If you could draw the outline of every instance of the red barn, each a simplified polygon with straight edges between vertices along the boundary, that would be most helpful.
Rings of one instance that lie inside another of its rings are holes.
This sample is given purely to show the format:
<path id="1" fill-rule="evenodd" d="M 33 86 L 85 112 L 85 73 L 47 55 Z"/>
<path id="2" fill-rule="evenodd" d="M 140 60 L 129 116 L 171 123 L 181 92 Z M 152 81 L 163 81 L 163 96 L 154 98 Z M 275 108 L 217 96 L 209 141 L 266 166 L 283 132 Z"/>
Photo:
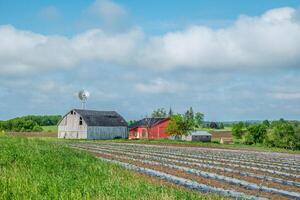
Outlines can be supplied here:
<path id="1" fill-rule="evenodd" d="M 129 137 L 129 139 L 137 139 L 142 138 L 153 139 L 164 138 L 168 138 L 169 136 L 166 132 L 166 128 L 168 125 L 170 121 L 170 118 L 145 118 L 139 121 L 130 126 Z"/>

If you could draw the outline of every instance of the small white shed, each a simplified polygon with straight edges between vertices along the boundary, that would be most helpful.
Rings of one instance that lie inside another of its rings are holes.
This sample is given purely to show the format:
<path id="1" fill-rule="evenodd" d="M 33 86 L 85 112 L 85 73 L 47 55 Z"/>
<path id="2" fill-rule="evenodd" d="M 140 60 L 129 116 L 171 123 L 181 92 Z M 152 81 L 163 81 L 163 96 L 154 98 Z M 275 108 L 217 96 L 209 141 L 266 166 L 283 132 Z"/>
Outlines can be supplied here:
<path id="1" fill-rule="evenodd" d="M 105 139 L 124 138 L 128 138 L 128 127 L 127 123 L 121 115 L 114 111 L 101 111 L 89 110 L 73 109 L 66 114 L 58 123 L 58 138 L 83 139 Z"/>
<path id="2" fill-rule="evenodd" d="M 191 141 L 195 141 L 210 142 L 211 140 L 212 135 L 209 132 L 205 131 L 194 131 L 189 134 L 190 135 L 184 136 L 183 135 L 182 140 Z"/>

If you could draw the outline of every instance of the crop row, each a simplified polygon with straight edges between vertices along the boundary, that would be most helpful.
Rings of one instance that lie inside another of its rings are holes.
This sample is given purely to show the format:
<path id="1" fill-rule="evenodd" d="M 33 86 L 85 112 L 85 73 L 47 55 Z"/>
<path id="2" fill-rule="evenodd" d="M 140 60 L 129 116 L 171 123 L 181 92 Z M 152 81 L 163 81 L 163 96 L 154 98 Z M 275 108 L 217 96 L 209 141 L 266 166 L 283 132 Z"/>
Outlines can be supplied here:
<path id="1" fill-rule="evenodd" d="M 192 168 L 185 166 L 192 166 L 197 165 L 200 167 L 216 169 L 227 172 L 232 172 L 242 174 L 245 176 L 249 176 L 279 183 L 285 185 L 291 185 L 299 188 L 299 183 L 291 181 L 284 181 L 286 180 L 265 176 L 259 176 L 253 173 L 246 172 L 242 172 L 228 168 L 222 168 L 204 164 L 200 164 L 196 162 L 194 162 L 195 160 L 188 162 L 168 154 L 169 158 L 165 158 L 162 154 L 149 153 L 145 154 L 139 150 L 127 149 L 123 149 L 118 146 L 118 149 L 116 146 L 102 145 L 87 145 L 81 144 L 73 146 L 82 148 L 87 149 L 94 152 L 110 154 L 110 156 L 118 157 L 118 153 L 123 155 L 118 158 L 124 158 L 133 160 L 154 165 L 159 165 L 178 170 L 184 171 L 193 175 L 225 182 L 231 184 L 243 187 L 247 189 L 268 192 L 274 194 L 279 194 L 291 198 L 300 198 L 300 194 L 298 193 L 280 189 L 268 187 L 249 182 L 244 180 L 240 180 L 235 178 L 228 177 L 214 173 L 204 171 Z M 142 157 L 144 158 L 137 158 Z"/>
<path id="2" fill-rule="evenodd" d="M 116 153 L 121 153 L 129 155 L 136 155 L 141 156 L 147 158 L 158 159 L 162 160 L 166 162 L 177 163 L 185 165 L 191 165 L 203 168 L 211 169 L 216 170 L 223 172 L 235 173 L 241 176 L 248 177 L 252 177 L 265 181 L 269 181 L 280 184 L 285 185 L 300 187 L 300 182 L 286 180 L 286 179 L 277 178 L 270 176 L 262 175 L 258 175 L 254 173 L 242 171 L 224 167 L 217 166 L 210 162 L 209 164 L 202 164 L 206 162 L 204 160 L 200 160 L 200 163 L 198 160 L 186 158 L 184 157 L 179 157 L 171 155 L 167 155 L 154 153 L 150 153 L 139 150 L 140 151 L 128 150 L 126 151 L 123 149 L 118 148 L 118 149 L 106 147 L 102 147 L 90 145 L 89 146 L 88 148 L 93 148 L 98 150 L 107 151 L 113 151 Z"/>
<path id="3" fill-rule="evenodd" d="M 185 148 L 184 152 L 189 154 L 190 155 L 202 155 L 216 159 L 218 158 L 230 160 L 234 162 L 235 160 L 239 162 L 245 162 L 245 164 L 250 164 L 254 162 L 260 164 L 264 164 L 264 166 L 270 165 L 270 163 L 273 165 L 282 166 L 283 168 L 284 169 L 296 171 L 300 171 L 300 159 L 298 159 L 291 157 L 290 156 L 285 158 L 277 156 L 272 156 L 271 158 L 265 153 L 259 153 L 261 154 L 255 153 L 257 152 L 251 154 L 249 153 L 243 153 L 220 151 L 213 151 L 203 150 L 199 151 L 191 150 L 186 150 Z M 165 152 L 179 153 L 182 151 L 181 148 L 167 147 L 163 147 L 150 145 L 134 144 L 122 144 L 111 143 L 107 144 L 102 145 L 119 146 L 126 147 L 130 148 L 131 147 L 137 148 L 137 146 L 142 148 L 145 149 L 154 149 L 159 150 Z"/>
<path id="4" fill-rule="evenodd" d="M 198 162 L 207 164 L 216 165 L 224 167 L 228 167 L 233 168 L 231 167 L 246 169 L 254 170 L 264 172 L 266 172 L 270 174 L 274 174 L 280 176 L 288 177 L 293 178 L 300 178 L 300 175 L 293 173 L 289 173 L 285 171 L 276 170 L 272 170 L 272 168 L 271 163 L 269 166 L 265 167 L 255 167 L 247 165 L 240 163 L 231 163 L 230 160 L 225 160 L 225 159 L 221 161 L 220 160 L 216 161 L 212 160 L 207 160 L 206 157 L 199 156 L 195 155 L 191 155 L 183 152 L 179 153 L 168 152 L 164 152 L 146 148 L 142 150 L 138 148 L 131 147 L 131 148 L 126 147 L 126 148 L 119 146 L 111 146 L 103 145 L 101 146 L 106 146 L 109 148 L 116 148 L 121 149 L 125 151 L 139 152 L 145 154 L 150 154 L 158 156 L 168 156 L 173 158 L 182 159 L 189 161 Z M 96 145 L 97 147 L 97 143 L 93 145 Z M 94 144 L 89 145 L 91 146 Z"/>

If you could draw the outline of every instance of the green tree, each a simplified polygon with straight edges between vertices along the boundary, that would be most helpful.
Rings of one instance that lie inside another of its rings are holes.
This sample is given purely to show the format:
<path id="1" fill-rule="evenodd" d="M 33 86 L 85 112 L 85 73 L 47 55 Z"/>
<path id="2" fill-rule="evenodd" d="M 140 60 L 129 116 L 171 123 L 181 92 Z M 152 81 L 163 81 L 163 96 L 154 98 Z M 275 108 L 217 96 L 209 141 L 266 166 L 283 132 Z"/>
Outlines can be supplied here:
<path id="1" fill-rule="evenodd" d="M 283 148 L 295 149 L 297 146 L 298 140 L 297 142 L 298 137 L 296 131 L 297 133 L 297 128 L 296 128 L 290 123 L 286 121 L 280 120 L 275 123 L 274 123 L 272 128 L 268 133 L 266 138 L 264 142 L 266 145 L 271 146 Z"/>
<path id="2" fill-rule="evenodd" d="M 244 133 L 244 124 L 243 122 L 239 122 L 239 123 L 233 125 L 232 128 L 232 133 L 233 137 L 237 139 L 241 139 Z"/>
<path id="3" fill-rule="evenodd" d="M 215 122 L 210 122 L 209 127 L 209 128 L 214 129 L 218 129 L 218 124 Z"/>
<path id="4" fill-rule="evenodd" d="M 164 108 L 158 108 L 158 109 L 153 111 L 151 115 L 152 117 L 156 118 L 160 118 L 167 117 L 167 114 Z"/>
<path id="5" fill-rule="evenodd" d="M 204 118 L 204 114 L 199 112 L 196 112 L 195 115 L 194 119 L 195 117 L 195 124 L 199 127 L 203 124 Z"/>
<path id="6" fill-rule="evenodd" d="M 218 128 L 220 129 L 224 129 L 224 125 L 221 121 L 221 124 L 220 122 Z"/>
<path id="7" fill-rule="evenodd" d="M 247 144 L 248 143 L 252 143 L 254 144 L 259 143 L 263 143 L 267 134 L 267 127 L 265 125 L 261 124 L 255 124 L 253 125 L 249 125 L 251 126 L 247 127 L 247 132 L 244 138 L 244 142 Z M 251 140 L 248 139 L 252 138 L 251 139 Z"/>
<path id="8" fill-rule="evenodd" d="M 190 107 L 190 109 L 186 111 L 185 116 L 186 119 L 189 120 L 194 120 L 194 112 L 192 107 Z"/>
<path id="9" fill-rule="evenodd" d="M 172 108 L 170 107 L 168 114 L 169 117 L 173 116 L 174 113 L 173 112 Z"/>
<path id="10" fill-rule="evenodd" d="M 166 129 L 167 133 L 174 136 L 178 136 L 187 135 L 193 130 L 194 126 L 194 125 L 191 120 L 188 119 L 179 114 L 177 114 L 172 116 L 170 122 L 167 127 Z"/>
<path id="11" fill-rule="evenodd" d="M 270 127 L 270 122 L 267 120 L 265 120 L 261 123 L 267 127 Z"/>

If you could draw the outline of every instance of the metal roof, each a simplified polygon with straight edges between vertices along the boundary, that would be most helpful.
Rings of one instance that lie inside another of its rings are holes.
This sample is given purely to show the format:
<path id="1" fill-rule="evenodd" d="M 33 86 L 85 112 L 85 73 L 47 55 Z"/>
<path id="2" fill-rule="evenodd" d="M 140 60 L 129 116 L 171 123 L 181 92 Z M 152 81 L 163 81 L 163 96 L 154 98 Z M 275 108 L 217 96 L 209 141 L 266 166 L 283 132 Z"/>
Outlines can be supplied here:
<path id="1" fill-rule="evenodd" d="M 127 122 L 125 121 L 123 117 L 116 112 L 114 111 L 101 111 L 89 110 L 75 109 L 72 111 L 74 111 L 80 115 L 81 116 L 88 126 L 128 126 Z"/>
<path id="2" fill-rule="evenodd" d="M 143 127 L 151 126 L 149 127 L 151 127 L 156 124 L 159 123 L 164 120 L 168 118 L 145 118 L 143 119 L 138 121 L 131 125 L 130 124 L 130 128 Z"/>
<path id="3" fill-rule="evenodd" d="M 205 131 L 193 131 L 193 133 L 192 131 L 190 135 L 195 136 L 211 136 L 211 134 L 209 132 Z"/>

